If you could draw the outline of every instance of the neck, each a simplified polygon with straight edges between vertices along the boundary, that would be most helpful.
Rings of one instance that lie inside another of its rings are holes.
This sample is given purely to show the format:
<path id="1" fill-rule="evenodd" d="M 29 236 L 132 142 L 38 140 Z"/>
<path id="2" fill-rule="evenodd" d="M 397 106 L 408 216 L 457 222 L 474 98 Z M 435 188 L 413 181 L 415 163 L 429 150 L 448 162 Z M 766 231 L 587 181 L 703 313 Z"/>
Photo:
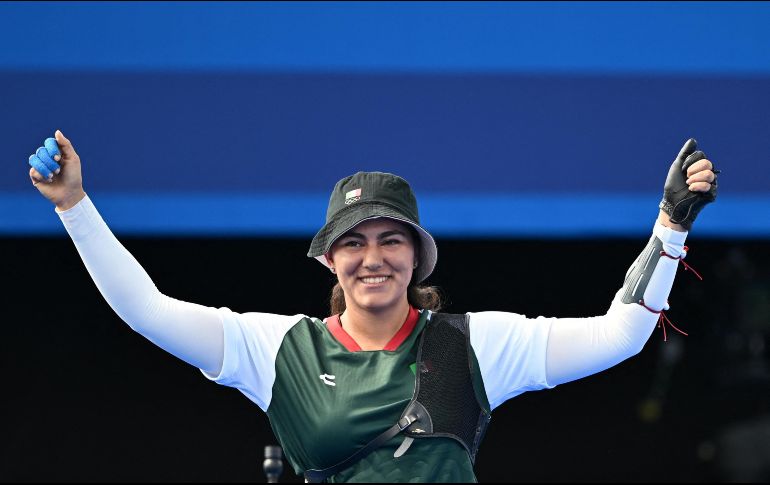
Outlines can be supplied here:
<path id="1" fill-rule="evenodd" d="M 340 317 L 340 322 L 343 328 L 358 344 L 364 350 L 382 350 L 396 334 L 405 321 L 409 313 L 409 305 L 405 296 L 404 299 L 397 304 L 382 310 L 373 311 L 349 305 Z"/>

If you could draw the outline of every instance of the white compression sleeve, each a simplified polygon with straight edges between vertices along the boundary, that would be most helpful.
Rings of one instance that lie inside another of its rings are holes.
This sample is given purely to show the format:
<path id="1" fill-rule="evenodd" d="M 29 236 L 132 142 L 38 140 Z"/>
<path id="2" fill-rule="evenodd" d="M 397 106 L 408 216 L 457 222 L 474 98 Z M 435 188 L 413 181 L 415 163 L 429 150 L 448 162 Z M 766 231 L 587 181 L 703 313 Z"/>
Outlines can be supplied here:
<path id="1" fill-rule="evenodd" d="M 608 368 L 640 352 L 656 325 L 659 315 L 648 310 L 638 303 L 623 303 L 621 299 L 622 289 L 616 295 L 606 315 L 588 318 L 563 318 L 553 319 L 549 336 L 546 355 L 546 372 L 548 384 L 553 386 L 587 376 Z M 667 308 L 666 300 L 670 292 L 679 262 L 675 259 L 661 257 L 657 262 L 644 292 L 644 301 L 647 306 L 656 310 Z M 674 257 L 681 255 L 687 233 L 674 231 L 656 222 L 653 233 L 661 242 L 666 253 Z"/>
<path id="2" fill-rule="evenodd" d="M 88 196 L 74 206 L 58 214 L 75 245 L 88 271 L 100 292 L 111 307 L 130 327 L 163 349 L 183 360 L 214 375 L 219 373 L 223 362 L 224 350 L 223 323 L 218 309 L 176 300 L 164 295 L 159 291 L 143 268 L 121 243 L 117 240 L 99 214 Z"/>

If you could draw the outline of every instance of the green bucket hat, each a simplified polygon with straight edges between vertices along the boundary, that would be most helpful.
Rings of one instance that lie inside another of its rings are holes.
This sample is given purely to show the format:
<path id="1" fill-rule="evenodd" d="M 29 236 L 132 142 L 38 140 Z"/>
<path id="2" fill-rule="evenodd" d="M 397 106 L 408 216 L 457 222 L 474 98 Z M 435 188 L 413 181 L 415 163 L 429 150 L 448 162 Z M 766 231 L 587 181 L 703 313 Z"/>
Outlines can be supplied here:
<path id="1" fill-rule="evenodd" d="M 414 277 L 417 283 L 422 282 L 433 272 L 437 259 L 437 249 L 434 239 L 420 224 L 416 199 L 408 182 L 402 178 L 393 174 L 380 172 L 358 172 L 337 182 L 330 197 L 326 218 L 326 223 L 313 238 L 307 255 L 316 259 L 325 266 L 329 266 L 324 255 L 329 251 L 332 245 L 338 238 L 361 222 L 371 219 L 385 217 L 409 224 L 415 229 L 421 240 L 418 262 Z"/>

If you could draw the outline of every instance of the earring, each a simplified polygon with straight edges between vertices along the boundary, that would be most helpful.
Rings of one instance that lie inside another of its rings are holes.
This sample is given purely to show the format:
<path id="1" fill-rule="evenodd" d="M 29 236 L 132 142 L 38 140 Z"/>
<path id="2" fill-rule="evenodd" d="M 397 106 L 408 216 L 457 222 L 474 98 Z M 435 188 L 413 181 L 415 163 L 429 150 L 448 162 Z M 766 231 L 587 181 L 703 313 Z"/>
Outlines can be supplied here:
<path id="1" fill-rule="evenodd" d="M 336 269 L 333 267 L 331 267 L 330 270 L 332 273 L 336 274 Z"/>
<path id="2" fill-rule="evenodd" d="M 419 262 L 415 261 L 413 267 L 413 269 L 416 269 L 418 267 L 418 263 Z"/>

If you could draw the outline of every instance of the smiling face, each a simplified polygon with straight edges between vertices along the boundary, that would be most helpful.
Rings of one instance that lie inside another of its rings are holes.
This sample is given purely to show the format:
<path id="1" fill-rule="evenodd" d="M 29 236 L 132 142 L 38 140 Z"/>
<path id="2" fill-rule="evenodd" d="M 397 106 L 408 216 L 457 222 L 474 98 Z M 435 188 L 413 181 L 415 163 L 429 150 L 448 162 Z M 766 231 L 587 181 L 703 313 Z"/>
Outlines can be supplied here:
<path id="1" fill-rule="evenodd" d="M 415 244 L 410 228 L 406 224 L 387 218 L 378 218 L 361 222 L 336 240 L 327 255 L 327 259 L 336 272 L 340 285 L 344 291 L 346 307 L 350 308 L 354 306 L 366 311 L 375 312 L 407 304 L 407 290 L 416 263 Z"/>

